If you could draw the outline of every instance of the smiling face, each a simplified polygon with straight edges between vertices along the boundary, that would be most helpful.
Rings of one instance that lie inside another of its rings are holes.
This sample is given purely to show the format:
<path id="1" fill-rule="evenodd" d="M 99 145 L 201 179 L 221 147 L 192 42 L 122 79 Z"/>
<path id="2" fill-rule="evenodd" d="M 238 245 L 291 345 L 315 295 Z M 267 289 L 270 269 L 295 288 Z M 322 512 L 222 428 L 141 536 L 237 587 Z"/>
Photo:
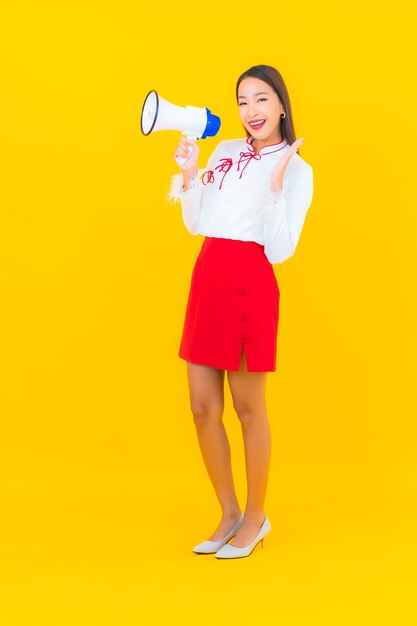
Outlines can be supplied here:
<path id="1" fill-rule="evenodd" d="M 240 118 L 244 126 L 254 138 L 252 145 L 258 150 L 264 146 L 281 142 L 282 138 L 280 127 L 281 115 L 284 109 L 275 91 L 265 82 L 260 79 L 253 77 L 247 77 L 240 82 L 238 89 L 238 106 Z"/>

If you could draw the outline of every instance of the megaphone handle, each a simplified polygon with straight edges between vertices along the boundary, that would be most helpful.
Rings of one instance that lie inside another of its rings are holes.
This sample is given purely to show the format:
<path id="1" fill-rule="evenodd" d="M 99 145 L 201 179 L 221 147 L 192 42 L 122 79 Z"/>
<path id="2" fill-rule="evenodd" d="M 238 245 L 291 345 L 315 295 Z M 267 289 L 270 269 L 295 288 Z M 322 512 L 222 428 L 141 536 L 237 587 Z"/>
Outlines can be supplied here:
<path id="1" fill-rule="evenodd" d="M 190 157 L 193 150 L 193 148 L 191 145 L 188 150 L 188 156 L 186 157 L 176 157 L 175 159 L 178 164 L 181 165 L 185 164 L 185 163 Z M 197 137 L 188 135 L 187 138 L 188 139 L 195 140 L 199 139 Z"/>

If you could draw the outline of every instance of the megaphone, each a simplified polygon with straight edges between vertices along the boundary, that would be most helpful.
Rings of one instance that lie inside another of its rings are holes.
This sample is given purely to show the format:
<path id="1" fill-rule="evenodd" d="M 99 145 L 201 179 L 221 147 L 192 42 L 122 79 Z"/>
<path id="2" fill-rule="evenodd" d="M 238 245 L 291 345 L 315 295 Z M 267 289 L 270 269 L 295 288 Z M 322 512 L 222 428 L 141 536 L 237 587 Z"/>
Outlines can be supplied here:
<path id="1" fill-rule="evenodd" d="M 179 130 L 190 139 L 203 139 L 209 136 L 216 136 L 221 124 L 220 118 L 215 115 L 207 108 L 196 107 L 190 105 L 183 107 L 172 104 L 160 96 L 155 90 L 151 90 L 146 97 L 142 108 L 141 117 L 141 130 L 144 135 L 148 135 L 152 132 L 160 130 Z M 184 164 L 190 156 L 193 148 L 190 146 L 188 157 L 183 158 L 179 157 L 175 159 L 179 165 Z"/>

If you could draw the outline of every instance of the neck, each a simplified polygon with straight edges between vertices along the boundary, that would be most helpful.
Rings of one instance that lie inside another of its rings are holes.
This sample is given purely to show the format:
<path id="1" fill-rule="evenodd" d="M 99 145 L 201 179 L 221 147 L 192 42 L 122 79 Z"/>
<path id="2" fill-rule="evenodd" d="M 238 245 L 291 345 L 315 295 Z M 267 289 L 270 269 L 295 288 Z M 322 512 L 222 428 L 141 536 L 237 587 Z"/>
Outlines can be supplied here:
<path id="1" fill-rule="evenodd" d="M 268 140 L 260 140 L 254 139 L 251 143 L 252 147 L 254 148 L 255 152 L 259 152 L 260 149 L 268 145 L 273 145 L 281 143 L 284 139 L 281 137 L 276 138 L 278 139 Z"/>

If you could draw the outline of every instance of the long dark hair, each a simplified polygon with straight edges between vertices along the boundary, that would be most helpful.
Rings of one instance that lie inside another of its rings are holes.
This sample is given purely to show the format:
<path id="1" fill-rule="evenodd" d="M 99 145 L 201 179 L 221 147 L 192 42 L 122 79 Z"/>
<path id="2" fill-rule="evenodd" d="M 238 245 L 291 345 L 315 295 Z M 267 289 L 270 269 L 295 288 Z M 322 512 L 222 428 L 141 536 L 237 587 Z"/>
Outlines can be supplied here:
<path id="1" fill-rule="evenodd" d="M 236 100 L 238 103 L 238 89 L 242 80 L 248 77 L 255 77 L 265 82 L 274 90 L 283 106 L 286 116 L 285 118 L 280 117 L 281 130 L 281 134 L 287 141 L 290 146 L 296 139 L 289 95 L 284 81 L 281 75 L 274 67 L 267 65 L 257 65 L 251 67 L 240 75 L 237 81 L 236 88 Z M 245 127 L 244 129 L 247 137 L 251 136 Z M 299 155 L 299 150 L 296 151 Z"/>

